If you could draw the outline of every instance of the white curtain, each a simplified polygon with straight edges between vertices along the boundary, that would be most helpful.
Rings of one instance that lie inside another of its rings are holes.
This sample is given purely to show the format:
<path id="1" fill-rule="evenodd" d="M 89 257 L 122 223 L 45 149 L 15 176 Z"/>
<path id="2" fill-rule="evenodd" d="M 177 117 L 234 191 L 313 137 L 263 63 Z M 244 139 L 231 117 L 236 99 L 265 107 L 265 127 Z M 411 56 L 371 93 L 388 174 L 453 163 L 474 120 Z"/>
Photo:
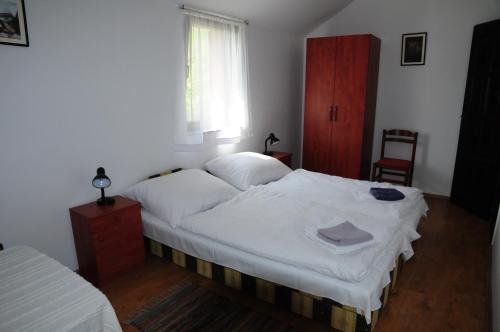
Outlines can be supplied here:
<path id="1" fill-rule="evenodd" d="M 237 142 L 243 138 L 251 135 L 250 119 L 248 101 L 248 68 L 246 47 L 245 24 L 195 12 L 184 10 L 185 18 L 185 53 L 186 69 L 184 99 L 185 105 L 177 110 L 177 128 L 176 146 L 178 150 L 187 150 L 198 149 L 209 144 L 221 144 Z"/>

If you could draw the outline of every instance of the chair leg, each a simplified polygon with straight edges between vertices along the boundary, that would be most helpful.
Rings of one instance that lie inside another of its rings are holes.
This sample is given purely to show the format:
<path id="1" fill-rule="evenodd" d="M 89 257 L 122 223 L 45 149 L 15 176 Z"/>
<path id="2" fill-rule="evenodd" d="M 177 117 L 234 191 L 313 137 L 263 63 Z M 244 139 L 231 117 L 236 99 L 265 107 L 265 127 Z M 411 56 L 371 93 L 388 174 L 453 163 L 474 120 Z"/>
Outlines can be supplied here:
<path id="1" fill-rule="evenodd" d="M 376 172 L 377 168 L 375 164 L 373 164 L 372 174 L 371 181 L 374 182 L 376 181 Z"/>
<path id="2" fill-rule="evenodd" d="M 413 174 L 413 165 L 410 169 L 409 174 L 410 172 L 409 179 L 409 184 L 410 188 L 412 186 Z"/>

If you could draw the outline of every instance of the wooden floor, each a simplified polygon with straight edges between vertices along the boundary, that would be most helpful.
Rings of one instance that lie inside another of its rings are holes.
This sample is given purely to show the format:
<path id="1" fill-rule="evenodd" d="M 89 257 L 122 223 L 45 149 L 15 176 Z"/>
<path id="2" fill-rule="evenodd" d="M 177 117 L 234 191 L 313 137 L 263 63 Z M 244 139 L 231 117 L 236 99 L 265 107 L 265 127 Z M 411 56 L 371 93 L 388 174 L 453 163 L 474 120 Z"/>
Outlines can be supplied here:
<path id="1" fill-rule="evenodd" d="M 443 199 L 427 198 L 430 209 L 428 216 L 420 225 L 419 230 L 422 237 L 414 243 L 415 256 L 405 264 L 404 270 L 392 295 L 377 324 L 376 331 L 490 331 L 490 252 L 488 224 Z M 144 266 L 122 277 L 102 289 L 110 300 L 120 320 L 127 318 L 142 307 L 149 301 L 174 285 L 184 281 L 195 281 L 237 302 L 280 319 L 289 320 L 295 325 L 297 331 L 326 331 L 330 330 L 315 322 L 287 312 L 228 288 L 179 267 L 151 256 Z M 126 331 L 132 329 L 124 327 Z"/>

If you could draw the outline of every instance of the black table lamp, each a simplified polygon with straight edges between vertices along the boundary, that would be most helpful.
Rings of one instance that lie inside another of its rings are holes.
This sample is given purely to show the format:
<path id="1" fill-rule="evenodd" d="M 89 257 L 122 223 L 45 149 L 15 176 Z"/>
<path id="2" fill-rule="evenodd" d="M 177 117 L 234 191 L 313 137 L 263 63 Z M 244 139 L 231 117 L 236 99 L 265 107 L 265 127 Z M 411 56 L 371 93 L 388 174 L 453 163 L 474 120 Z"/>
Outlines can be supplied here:
<path id="1" fill-rule="evenodd" d="M 270 133 L 268 137 L 266 138 L 265 143 L 265 150 L 263 154 L 268 155 L 272 155 L 273 153 L 272 151 L 268 151 L 268 143 L 269 141 L 271 146 L 279 144 L 280 140 L 280 139 L 275 136 L 274 133 Z"/>
<path id="2" fill-rule="evenodd" d="M 92 184 L 95 188 L 99 188 L 101 191 L 101 198 L 98 199 L 97 202 L 98 205 L 111 205 L 115 202 L 113 197 L 105 197 L 104 187 L 105 189 L 111 185 L 111 181 L 107 175 L 106 177 L 105 170 L 102 166 L 97 169 L 97 174 L 92 181 Z"/>

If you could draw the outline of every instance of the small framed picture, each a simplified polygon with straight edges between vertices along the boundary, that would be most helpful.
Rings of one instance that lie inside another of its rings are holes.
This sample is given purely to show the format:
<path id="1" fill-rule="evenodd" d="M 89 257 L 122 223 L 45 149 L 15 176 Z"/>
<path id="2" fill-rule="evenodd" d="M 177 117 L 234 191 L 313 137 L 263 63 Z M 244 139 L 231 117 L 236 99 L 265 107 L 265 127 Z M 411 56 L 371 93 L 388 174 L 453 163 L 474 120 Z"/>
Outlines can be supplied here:
<path id="1" fill-rule="evenodd" d="M 403 34 L 402 37 L 401 63 L 401 66 L 418 65 L 425 65 L 426 48 L 427 32 L 422 32 L 418 33 Z"/>
<path id="2" fill-rule="evenodd" d="M 0 43 L 5 44 L 21 46 L 29 46 L 29 42 L 28 38 L 25 11 L 24 0 L 0 0 Z"/>

